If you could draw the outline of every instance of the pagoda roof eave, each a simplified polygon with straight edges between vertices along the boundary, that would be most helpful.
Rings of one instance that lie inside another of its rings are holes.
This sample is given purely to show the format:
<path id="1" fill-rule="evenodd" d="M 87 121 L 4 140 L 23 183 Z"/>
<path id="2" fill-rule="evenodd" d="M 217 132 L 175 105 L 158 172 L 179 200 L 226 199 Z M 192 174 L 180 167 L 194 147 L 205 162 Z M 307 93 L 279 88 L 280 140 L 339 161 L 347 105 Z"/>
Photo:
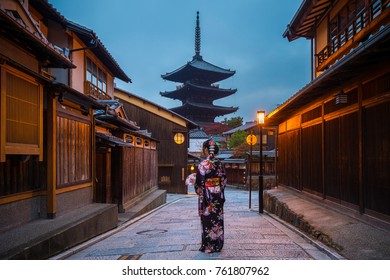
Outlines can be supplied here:
<path id="1" fill-rule="evenodd" d="M 227 111 L 223 111 L 209 110 L 210 109 L 205 110 L 205 114 L 207 111 L 207 115 L 209 115 L 213 118 L 230 114 L 235 112 L 239 109 L 238 108 L 236 109 Z M 178 108 L 170 109 L 173 111 L 177 113 L 182 115 L 187 114 L 186 110 L 180 107 L 176 107 Z M 200 120 L 195 119 L 193 120 L 199 124 L 199 122 Z M 191 117 L 190 115 L 189 117 Z"/>
<path id="2" fill-rule="evenodd" d="M 173 108 L 169 109 L 176 112 L 185 109 L 189 109 L 206 110 L 210 110 L 211 113 L 212 111 L 221 113 L 222 115 L 235 112 L 240 108 L 236 107 L 229 107 L 219 106 L 211 104 L 206 104 L 190 102 L 187 102 L 181 106 L 180 106 Z"/>
<path id="3" fill-rule="evenodd" d="M 219 67 L 208 62 L 203 60 L 203 59 L 198 57 L 194 57 L 192 61 L 187 63 L 181 67 L 171 72 L 161 75 L 163 79 L 175 82 L 180 82 L 184 83 L 189 80 L 193 79 L 195 77 L 199 76 L 203 76 L 208 78 L 211 83 L 224 80 L 234 75 L 235 71 L 230 70 Z M 193 75 L 194 73 L 199 75 Z"/>
<path id="4" fill-rule="evenodd" d="M 165 97 L 182 100 L 185 100 L 188 95 L 189 92 L 192 92 L 197 95 L 207 95 L 211 100 L 215 100 L 223 98 L 231 95 L 237 92 L 237 89 L 225 89 L 217 87 L 203 86 L 197 85 L 190 82 L 186 82 L 183 86 L 178 89 L 171 91 L 160 92 L 160 95 Z"/>

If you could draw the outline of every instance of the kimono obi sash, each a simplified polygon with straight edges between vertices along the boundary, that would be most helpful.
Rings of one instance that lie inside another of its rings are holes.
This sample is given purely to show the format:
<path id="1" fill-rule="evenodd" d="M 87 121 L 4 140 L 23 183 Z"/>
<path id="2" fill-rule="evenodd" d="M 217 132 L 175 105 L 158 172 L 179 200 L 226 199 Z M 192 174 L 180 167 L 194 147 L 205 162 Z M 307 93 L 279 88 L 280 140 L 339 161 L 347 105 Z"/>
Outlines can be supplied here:
<path id="1" fill-rule="evenodd" d="M 206 179 L 205 186 L 209 191 L 209 192 L 214 193 L 220 193 L 221 191 L 220 182 L 220 178 L 216 177 L 212 178 L 210 178 Z"/>

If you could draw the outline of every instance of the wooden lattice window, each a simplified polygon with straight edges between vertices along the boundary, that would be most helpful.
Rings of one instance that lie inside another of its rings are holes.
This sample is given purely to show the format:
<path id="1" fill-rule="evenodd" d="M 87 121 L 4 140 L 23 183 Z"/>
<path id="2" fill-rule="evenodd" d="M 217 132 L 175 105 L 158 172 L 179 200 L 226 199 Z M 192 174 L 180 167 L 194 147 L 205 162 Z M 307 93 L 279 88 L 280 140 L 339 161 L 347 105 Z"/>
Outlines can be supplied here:
<path id="1" fill-rule="evenodd" d="M 1 126 L 2 137 L 1 142 L 1 160 L 5 161 L 5 155 L 39 155 L 39 160 L 43 159 L 42 150 L 43 152 L 43 101 L 42 86 L 37 82 L 22 74 L 6 70 L 4 67 L 1 71 Z"/>
<path id="2" fill-rule="evenodd" d="M 91 179 L 91 131 L 91 125 L 77 120 L 65 117 L 57 116 L 57 186 L 60 187 L 67 186 L 78 183 L 89 182 Z"/>
<path id="3" fill-rule="evenodd" d="M 87 56 L 86 67 L 86 80 L 88 81 L 99 89 L 105 93 L 107 92 L 107 74 L 100 68 L 89 58 Z"/>

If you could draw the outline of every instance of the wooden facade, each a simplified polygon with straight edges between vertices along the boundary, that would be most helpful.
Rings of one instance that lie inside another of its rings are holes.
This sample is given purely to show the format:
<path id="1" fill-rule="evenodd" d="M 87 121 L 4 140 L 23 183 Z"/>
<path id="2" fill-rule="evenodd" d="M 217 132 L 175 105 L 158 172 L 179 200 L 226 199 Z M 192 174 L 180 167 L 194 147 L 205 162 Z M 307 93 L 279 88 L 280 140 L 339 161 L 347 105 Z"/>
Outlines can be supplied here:
<path id="1" fill-rule="evenodd" d="M 139 132 L 137 126 L 129 120 L 122 109 L 110 107 L 114 97 L 114 79 L 118 78 L 126 82 L 131 81 L 111 56 L 93 31 L 66 19 L 45 0 L 33 0 L 27 1 L 7 0 L 0 3 L 0 95 L 0 232 L 42 218 L 54 218 L 76 208 L 80 208 L 95 203 L 116 203 L 120 211 L 124 210 L 127 204 L 137 196 L 157 188 L 157 157 L 156 140 Z M 91 39 L 95 39 L 96 45 L 89 45 Z M 95 114 L 100 111 L 106 112 L 105 116 Z M 112 219 L 117 219 L 116 213 L 110 215 Z M 104 224 L 116 225 L 116 221 Z"/>
<path id="2" fill-rule="evenodd" d="M 229 140 L 232 134 L 238 131 L 245 131 L 248 135 L 252 134 L 256 136 L 257 142 L 256 144 L 252 146 L 252 159 L 250 156 L 250 151 L 247 152 L 246 166 L 239 173 L 236 168 L 227 168 L 226 173 L 228 177 L 231 176 L 233 180 L 232 182 L 240 184 L 250 181 L 247 179 L 251 176 L 257 176 L 260 172 L 260 161 L 259 163 L 260 153 L 259 141 L 260 135 L 260 130 L 259 126 L 256 121 L 252 121 L 246 123 L 243 125 L 228 131 L 224 132 L 223 135 Z M 263 168 L 263 175 L 276 175 L 276 162 L 275 157 L 276 137 L 277 127 L 263 127 L 262 132 L 262 148 L 263 152 L 262 156 Z M 230 158 L 228 159 L 234 161 L 234 158 Z M 238 163 L 241 159 L 237 159 Z M 248 150 L 250 147 L 248 144 Z"/>
<path id="3" fill-rule="evenodd" d="M 224 159 L 226 160 L 222 160 L 225 170 L 228 184 L 231 185 L 239 186 L 243 186 L 246 185 L 248 173 L 247 175 L 248 168 L 246 159 Z"/>
<path id="4" fill-rule="evenodd" d="M 95 198 L 96 202 L 105 203 L 114 203 L 118 205 L 119 212 L 125 212 L 130 207 L 134 205 L 137 198 L 158 188 L 157 179 L 157 141 L 149 136 L 138 132 L 139 128 L 134 122 L 128 120 L 122 104 L 116 100 L 105 100 L 99 102 L 106 105 L 105 109 L 95 110 L 96 148 L 96 191 Z"/>
<path id="5" fill-rule="evenodd" d="M 0 121 L 1 134 L 0 139 L 0 232 L 41 217 L 55 217 L 57 206 L 56 196 L 58 191 L 56 187 L 57 172 L 56 167 L 56 134 L 57 128 L 55 95 L 49 90 L 54 79 L 47 71 L 51 68 L 63 68 L 68 69 L 74 67 L 70 59 L 56 49 L 47 39 L 48 29 L 46 23 L 36 24 L 36 17 L 43 17 L 38 11 L 29 9 L 28 3 L 23 3 L 19 1 L 2 1 L 0 7 L 0 23 L 2 30 L 0 37 L 0 57 L 1 87 L 0 104 L 1 108 Z"/>
<path id="6" fill-rule="evenodd" d="M 187 193 L 187 188 L 185 185 L 185 180 L 188 175 L 188 170 L 187 166 L 188 160 L 189 134 L 189 130 L 196 127 L 196 124 L 171 111 L 125 91 L 117 88 L 114 95 L 124 104 L 124 108 L 128 117 L 136 122 L 141 128 L 147 128 L 154 138 L 159 141 L 157 146 L 158 156 L 158 184 L 161 189 L 164 189 L 171 193 Z M 176 134 L 182 134 L 184 137 L 184 142 L 177 144 L 174 139 Z"/>
<path id="7" fill-rule="evenodd" d="M 132 205 L 134 200 L 138 197 L 153 190 L 158 187 L 157 176 L 158 169 L 157 154 L 156 146 L 145 146 L 145 144 L 141 147 L 130 147 L 132 148 L 124 147 L 118 148 L 113 151 L 113 162 L 117 164 L 119 168 L 113 169 L 113 184 L 115 188 L 114 202 L 116 202 L 119 206 L 119 211 L 124 212 L 129 205 Z"/>
<path id="8" fill-rule="evenodd" d="M 390 1 L 327 1 L 336 3 L 322 15 L 323 21 L 313 25 L 311 34 L 303 33 L 299 36 L 311 38 L 316 41 L 316 50 L 324 49 L 320 45 L 328 46 L 336 43 L 331 27 L 336 17 L 340 19 L 342 14 L 349 12 L 351 16 L 345 27 L 352 32 L 348 33 L 341 29 L 342 34 L 348 34 L 345 41 L 325 57 L 320 52 L 315 54 L 316 59 L 325 59 L 319 64 L 317 60 L 314 71 L 316 78 L 288 101 L 268 115 L 268 122 L 279 125 L 278 144 L 278 164 L 279 183 L 303 191 L 307 192 L 355 210 L 363 214 L 374 216 L 384 221 L 390 221 L 390 137 L 390 97 L 390 58 L 388 48 L 390 44 Z M 309 15 L 316 10 L 315 6 L 319 1 L 305 1 L 303 7 L 306 11 L 299 11 L 290 28 L 295 29 L 285 31 L 290 40 L 296 39 L 290 31 L 297 32 L 307 19 L 302 14 Z M 358 22 L 360 17 L 364 21 L 359 30 L 355 30 L 354 23 Z M 366 34 L 362 38 L 360 32 Z"/>

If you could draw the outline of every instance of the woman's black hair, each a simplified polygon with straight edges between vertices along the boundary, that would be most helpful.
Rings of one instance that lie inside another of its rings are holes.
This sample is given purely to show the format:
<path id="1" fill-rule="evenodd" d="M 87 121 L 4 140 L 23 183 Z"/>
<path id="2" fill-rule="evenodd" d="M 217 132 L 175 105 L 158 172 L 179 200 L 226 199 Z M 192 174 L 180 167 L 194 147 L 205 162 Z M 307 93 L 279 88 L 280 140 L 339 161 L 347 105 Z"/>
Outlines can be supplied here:
<path id="1" fill-rule="evenodd" d="M 215 141 L 212 139 L 210 139 L 206 141 L 203 144 L 203 149 L 207 149 L 208 153 L 211 154 L 215 155 L 218 154 L 219 150 L 219 148 Z"/>

